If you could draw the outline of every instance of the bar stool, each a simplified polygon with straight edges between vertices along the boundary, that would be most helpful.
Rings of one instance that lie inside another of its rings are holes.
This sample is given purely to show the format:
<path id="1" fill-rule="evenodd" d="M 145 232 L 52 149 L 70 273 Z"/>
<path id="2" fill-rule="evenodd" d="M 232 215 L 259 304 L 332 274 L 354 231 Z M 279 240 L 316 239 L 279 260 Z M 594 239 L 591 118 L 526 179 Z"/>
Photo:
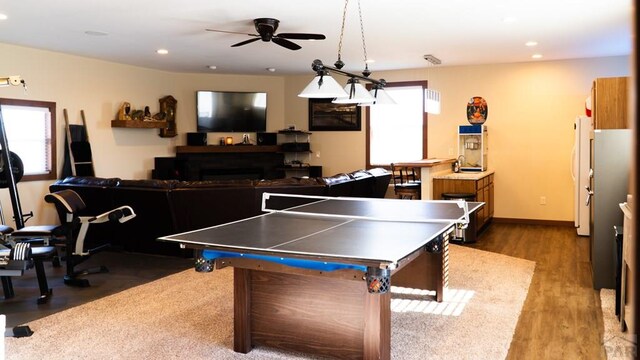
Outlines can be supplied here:
<path id="1" fill-rule="evenodd" d="M 421 199 L 421 183 L 419 177 L 418 177 L 414 168 L 405 166 L 398 166 L 391 162 L 392 176 L 395 195 L 400 199 L 417 200 Z"/>

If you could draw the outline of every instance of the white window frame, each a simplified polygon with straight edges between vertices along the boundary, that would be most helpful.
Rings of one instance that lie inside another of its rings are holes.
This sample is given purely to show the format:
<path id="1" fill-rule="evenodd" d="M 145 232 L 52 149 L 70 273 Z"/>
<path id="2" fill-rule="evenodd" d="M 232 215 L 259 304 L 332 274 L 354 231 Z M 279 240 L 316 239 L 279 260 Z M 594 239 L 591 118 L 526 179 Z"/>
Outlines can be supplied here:
<path id="1" fill-rule="evenodd" d="M 0 109 L 2 113 L 3 125 L 9 150 L 19 156 L 24 166 L 25 171 L 21 181 L 55 180 L 57 176 L 56 153 L 56 102 L 51 102 L 0 98 Z"/>

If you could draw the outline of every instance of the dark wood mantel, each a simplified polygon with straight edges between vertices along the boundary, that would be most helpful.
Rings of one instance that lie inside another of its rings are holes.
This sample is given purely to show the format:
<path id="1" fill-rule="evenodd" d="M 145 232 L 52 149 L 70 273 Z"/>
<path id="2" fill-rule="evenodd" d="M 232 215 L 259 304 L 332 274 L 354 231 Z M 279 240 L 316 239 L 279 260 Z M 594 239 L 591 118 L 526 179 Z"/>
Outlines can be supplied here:
<path id="1" fill-rule="evenodd" d="M 285 177 L 283 169 L 284 163 L 284 155 L 281 151 L 280 146 L 274 145 L 230 145 L 226 146 L 218 145 L 208 145 L 204 146 L 176 146 L 176 166 L 179 167 L 180 179 L 185 180 L 236 179 L 273 179 Z"/>
<path id="2" fill-rule="evenodd" d="M 176 154 L 186 154 L 209 153 L 271 153 L 280 152 L 280 145 L 230 145 L 226 146 L 216 145 L 206 145 L 204 146 L 176 146 Z"/>

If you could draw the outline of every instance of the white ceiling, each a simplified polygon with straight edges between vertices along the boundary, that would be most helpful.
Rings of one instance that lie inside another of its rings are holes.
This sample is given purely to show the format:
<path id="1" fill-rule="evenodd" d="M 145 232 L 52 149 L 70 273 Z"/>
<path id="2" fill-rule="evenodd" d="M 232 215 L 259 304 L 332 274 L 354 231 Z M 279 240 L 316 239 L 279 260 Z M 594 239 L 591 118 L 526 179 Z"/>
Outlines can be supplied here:
<path id="1" fill-rule="evenodd" d="M 54 51 L 175 72 L 214 72 L 206 66 L 215 64 L 217 73 L 269 74 L 265 68 L 276 68 L 275 75 L 311 72 L 311 62 L 317 58 L 330 66 L 336 61 L 344 4 L 344 0 L 236 0 L 232 1 L 208 0 L 54 0 L 0 0 L 0 13 L 8 17 L 0 22 L 0 42 Z M 369 67 L 371 71 L 427 67 L 423 55 L 432 54 L 442 61 L 442 66 L 532 61 L 532 53 L 543 54 L 542 60 L 552 60 L 627 55 L 631 54 L 633 11 L 632 0 L 486 0 L 482 1 L 456 0 L 360 0 L 368 59 L 376 60 Z M 326 41 L 294 41 L 302 46 L 302 50 L 292 51 L 274 44 L 260 41 L 232 49 L 231 45 L 251 38 L 245 35 L 219 33 L 204 31 L 209 28 L 255 34 L 252 19 L 262 17 L 272 17 L 280 20 L 279 32 L 325 33 Z M 357 0 L 349 0 L 341 55 L 347 71 L 360 72 L 364 67 L 364 60 Z M 528 41 L 538 41 L 538 46 L 531 48 L 523 45 Z M 168 55 L 155 54 L 158 48 L 169 49 Z M 87 35 L 87 31 L 108 34 L 103 36 Z M 504 22 L 508 16 L 516 21 Z"/>

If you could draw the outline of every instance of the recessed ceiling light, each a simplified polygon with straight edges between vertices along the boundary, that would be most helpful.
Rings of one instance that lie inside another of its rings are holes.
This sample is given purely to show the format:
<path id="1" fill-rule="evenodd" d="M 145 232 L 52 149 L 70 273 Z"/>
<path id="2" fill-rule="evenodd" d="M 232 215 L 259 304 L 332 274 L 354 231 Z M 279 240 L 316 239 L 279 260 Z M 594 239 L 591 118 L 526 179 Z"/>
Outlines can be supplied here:
<path id="1" fill-rule="evenodd" d="M 535 59 L 539 59 L 543 57 L 543 55 L 541 54 L 536 54 L 532 55 L 532 58 Z"/>
<path id="2" fill-rule="evenodd" d="M 8 16 L 4 14 L 0 13 L 0 20 L 4 20 L 8 19 Z"/>
<path id="3" fill-rule="evenodd" d="M 84 34 L 91 36 L 107 36 L 108 34 L 109 33 L 99 31 L 95 31 L 89 30 L 84 32 L 86 33 Z"/>
<path id="4" fill-rule="evenodd" d="M 536 46 L 539 44 L 535 41 L 529 41 L 525 43 L 525 46 L 530 47 Z"/>
<path id="5" fill-rule="evenodd" d="M 277 70 L 274 68 L 266 68 L 267 71 L 271 72 L 275 72 Z"/>
<path id="6" fill-rule="evenodd" d="M 160 54 L 164 55 L 169 53 L 170 52 L 166 49 L 159 49 L 156 51 L 159 55 Z"/>
<path id="7" fill-rule="evenodd" d="M 508 16 L 506 17 L 504 17 L 503 20 L 504 23 L 513 23 L 517 21 L 517 18 L 516 17 Z"/>
<path id="8" fill-rule="evenodd" d="M 206 67 L 212 70 L 216 70 L 217 68 L 217 66 L 213 65 L 209 65 Z"/>

